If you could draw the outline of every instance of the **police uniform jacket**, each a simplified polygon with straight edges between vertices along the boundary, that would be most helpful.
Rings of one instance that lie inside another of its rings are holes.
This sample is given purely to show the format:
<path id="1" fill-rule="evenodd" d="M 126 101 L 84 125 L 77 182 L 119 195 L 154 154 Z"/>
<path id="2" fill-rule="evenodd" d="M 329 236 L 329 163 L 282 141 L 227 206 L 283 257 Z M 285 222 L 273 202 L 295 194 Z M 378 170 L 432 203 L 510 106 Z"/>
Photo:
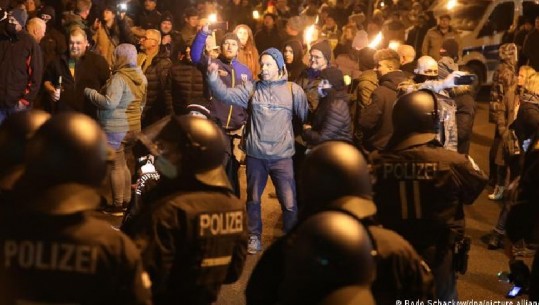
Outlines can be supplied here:
<path id="1" fill-rule="evenodd" d="M 164 180 L 153 193 L 170 194 L 151 204 L 151 213 L 143 212 L 144 219 L 136 232 L 132 233 L 136 242 L 142 249 L 143 260 L 151 278 L 154 304 L 212 304 L 216 299 L 222 284 L 235 282 L 241 274 L 246 256 L 247 243 L 245 205 L 228 190 L 210 187 L 200 184 L 181 192 L 177 191 L 171 194 L 163 188 L 168 182 Z"/>
<path id="2" fill-rule="evenodd" d="M 442 148 L 436 140 L 426 144 L 417 146 L 409 146 L 397 151 L 386 151 L 372 155 L 376 178 L 374 200 L 378 208 L 378 217 L 382 225 L 396 231 L 405 237 L 420 253 L 422 249 L 435 245 L 440 242 L 446 246 L 450 244 L 450 232 L 464 233 L 464 217 L 463 204 L 472 204 L 484 188 L 487 179 L 484 174 L 470 158 L 462 154 Z"/>
<path id="3" fill-rule="evenodd" d="M 403 299 L 424 300 L 433 299 L 434 293 L 433 278 L 429 268 L 409 243 L 396 233 L 373 224 L 369 221 L 364 221 L 372 237 L 378 254 L 376 267 L 377 271 L 376 279 L 371 287 L 377 305 L 389 305 L 394 304 L 396 300 Z M 274 242 L 263 254 L 250 276 L 245 292 L 247 305 L 272 305 L 277 303 L 279 287 L 284 278 L 284 251 L 290 235 L 285 235 Z M 325 209 L 339 210 L 361 218 L 361 208 L 349 205 L 341 206 L 335 204 Z"/>
<path id="4" fill-rule="evenodd" d="M 53 187 L 26 201 L 17 202 L 17 207 L 23 207 L 17 214 L 4 218 L 0 224 L 0 304 L 120 304 L 150 304 L 150 284 L 147 274 L 143 272 L 141 259 L 135 246 L 128 237 L 112 228 L 109 224 L 90 215 L 87 208 L 99 205 L 99 197 L 93 189 L 77 184 L 65 184 Z"/>

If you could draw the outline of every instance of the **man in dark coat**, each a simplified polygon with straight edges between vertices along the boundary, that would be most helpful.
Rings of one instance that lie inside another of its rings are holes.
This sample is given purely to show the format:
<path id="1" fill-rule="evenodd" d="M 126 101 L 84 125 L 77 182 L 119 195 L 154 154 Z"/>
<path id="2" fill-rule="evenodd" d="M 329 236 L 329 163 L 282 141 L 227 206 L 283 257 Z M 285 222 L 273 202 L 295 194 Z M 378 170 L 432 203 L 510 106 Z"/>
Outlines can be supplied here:
<path id="1" fill-rule="evenodd" d="M 334 67 L 329 67 L 321 72 L 321 81 L 319 85 L 319 91 L 321 95 L 319 107 L 315 110 L 312 119 L 312 125 L 305 124 L 303 130 L 303 137 L 306 141 L 309 147 L 313 147 L 323 142 L 330 140 L 339 140 L 351 142 L 352 138 L 351 121 L 348 103 L 350 103 L 344 82 L 344 77 L 341 71 Z"/>
<path id="2" fill-rule="evenodd" d="M 258 31 L 254 36 L 256 46 L 259 53 L 261 53 L 265 50 L 272 47 L 275 48 L 280 48 L 282 44 L 282 41 L 277 28 L 276 21 L 277 17 L 273 14 L 269 13 L 266 13 L 263 20 L 264 24 L 263 28 Z"/>
<path id="3" fill-rule="evenodd" d="M 69 48 L 69 53 L 56 57 L 46 69 L 44 79 L 44 89 L 48 94 L 48 103 L 45 103 L 45 108 L 51 112 L 76 111 L 83 113 L 95 119 L 97 118 L 97 109 L 91 102 L 84 97 L 84 88 L 91 88 L 96 90 L 100 90 L 110 76 L 110 70 L 105 58 L 92 52 L 87 50 L 88 43 L 85 31 L 75 27 L 70 33 Z"/>
<path id="4" fill-rule="evenodd" d="M 379 87 L 374 90 L 371 96 L 371 103 L 362 110 L 358 122 L 364 133 L 364 148 L 370 151 L 384 149 L 393 131 L 391 116 L 394 103 L 397 98 L 397 88 L 400 83 L 408 79 L 405 73 L 400 70 L 400 59 L 398 53 L 390 49 L 383 49 L 378 51 L 374 55 L 374 59 L 376 63 L 375 67 L 379 80 Z"/>
<path id="5" fill-rule="evenodd" d="M 3 31 L 0 35 L 0 78 L 0 123 L 10 114 L 30 108 L 39 91 L 43 70 L 43 60 L 41 50 L 36 40 L 27 32 L 23 29 L 27 18 L 26 11 L 21 9 L 14 9 L 4 22 Z"/>

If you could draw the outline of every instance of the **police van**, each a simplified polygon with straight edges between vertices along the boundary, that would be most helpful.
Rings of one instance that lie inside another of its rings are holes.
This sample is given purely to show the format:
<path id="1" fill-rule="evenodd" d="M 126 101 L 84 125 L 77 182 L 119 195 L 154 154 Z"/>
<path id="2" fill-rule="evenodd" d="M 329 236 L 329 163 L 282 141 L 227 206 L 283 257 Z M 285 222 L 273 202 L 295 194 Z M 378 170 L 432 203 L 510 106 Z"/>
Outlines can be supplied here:
<path id="1" fill-rule="evenodd" d="M 477 75 L 481 84 L 489 84 L 499 62 L 498 51 L 503 35 L 510 29 L 517 28 L 519 19 L 526 18 L 532 22 L 539 13 L 539 0 L 438 0 L 430 7 L 436 17 L 448 13 L 451 17 L 451 26 L 461 32 L 463 54 L 459 64 L 471 72 Z"/>

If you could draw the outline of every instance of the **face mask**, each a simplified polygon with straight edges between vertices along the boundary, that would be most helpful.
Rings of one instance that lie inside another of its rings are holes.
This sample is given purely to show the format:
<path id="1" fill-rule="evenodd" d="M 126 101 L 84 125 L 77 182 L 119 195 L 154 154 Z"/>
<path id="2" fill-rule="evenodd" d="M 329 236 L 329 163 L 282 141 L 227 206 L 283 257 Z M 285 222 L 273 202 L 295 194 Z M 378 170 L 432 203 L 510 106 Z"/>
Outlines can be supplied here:
<path id="1" fill-rule="evenodd" d="M 161 174 L 170 179 L 174 179 L 174 178 L 178 177 L 178 171 L 177 167 L 168 160 L 168 159 L 161 156 L 157 156 L 155 162 L 155 169 Z"/>
<path id="2" fill-rule="evenodd" d="M 17 33 L 16 26 L 15 24 L 9 23 L 6 26 L 6 30 L 8 34 L 13 35 L 15 35 Z"/>
<path id="3" fill-rule="evenodd" d="M 325 89 L 320 87 L 317 88 L 317 89 L 319 96 L 323 98 L 327 96 L 327 93 Z"/>

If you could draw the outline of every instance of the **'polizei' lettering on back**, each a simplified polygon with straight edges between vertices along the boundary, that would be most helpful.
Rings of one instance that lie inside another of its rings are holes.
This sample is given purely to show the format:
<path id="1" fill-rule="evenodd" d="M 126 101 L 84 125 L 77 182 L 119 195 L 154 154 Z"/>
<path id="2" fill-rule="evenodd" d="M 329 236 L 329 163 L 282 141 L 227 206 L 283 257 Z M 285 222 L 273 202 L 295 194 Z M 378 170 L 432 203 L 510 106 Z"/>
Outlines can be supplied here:
<path id="1" fill-rule="evenodd" d="M 243 211 L 232 211 L 228 212 L 204 213 L 199 215 L 199 236 L 203 237 L 212 236 L 233 234 L 237 234 L 243 232 Z"/>
<path id="2" fill-rule="evenodd" d="M 383 164 L 382 173 L 384 179 L 392 178 L 398 180 L 430 180 L 434 179 L 439 167 L 438 163 L 434 162 L 389 162 Z"/>
<path id="3" fill-rule="evenodd" d="M 50 271 L 55 271 L 72 272 L 90 274 L 95 274 L 96 270 L 97 260 L 98 248 L 93 246 L 56 242 L 35 241 L 25 240 L 20 241 L 12 240 L 5 240 L 2 246 L 4 257 L 4 266 L 7 268 L 17 267 L 23 269 L 28 269 Z"/>

